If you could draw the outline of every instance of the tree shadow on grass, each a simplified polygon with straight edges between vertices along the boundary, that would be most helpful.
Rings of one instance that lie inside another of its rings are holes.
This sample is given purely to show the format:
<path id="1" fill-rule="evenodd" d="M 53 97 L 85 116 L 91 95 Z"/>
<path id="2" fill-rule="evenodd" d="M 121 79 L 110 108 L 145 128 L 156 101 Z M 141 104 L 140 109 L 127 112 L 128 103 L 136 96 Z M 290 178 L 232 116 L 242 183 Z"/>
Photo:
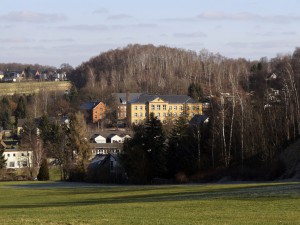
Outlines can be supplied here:
<path id="1" fill-rule="evenodd" d="M 158 190 L 163 193 L 147 193 L 147 191 L 142 189 L 138 189 L 133 190 L 129 188 L 128 190 L 114 190 L 118 192 L 124 192 L 124 195 L 107 197 L 106 196 L 98 195 L 93 198 L 78 200 L 55 202 L 46 202 L 14 204 L 0 205 L 0 209 L 19 209 L 55 207 L 71 207 L 106 204 L 117 204 L 140 203 L 157 203 L 171 201 L 188 201 L 203 200 L 201 201 L 223 199 L 242 200 L 257 201 L 258 198 L 264 201 L 272 201 L 276 199 L 289 198 L 300 198 L 300 184 L 282 184 L 274 185 L 243 187 L 237 187 L 231 186 L 227 188 L 212 188 L 208 190 L 199 190 L 183 191 L 178 188 L 178 192 L 170 193 L 170 187 L 165 190 Z M 100 193 L 93 189 L 83 193 L 84 194 L 89 194 Z M 145 193 L 137 193 L 142 191 L 146 191 Z M 71 193 L 75 190 L 70 189 Z M 67 193 L 60 193 L 65 195 Z M 152 186 L 152 190 L 154 190 Z"/>

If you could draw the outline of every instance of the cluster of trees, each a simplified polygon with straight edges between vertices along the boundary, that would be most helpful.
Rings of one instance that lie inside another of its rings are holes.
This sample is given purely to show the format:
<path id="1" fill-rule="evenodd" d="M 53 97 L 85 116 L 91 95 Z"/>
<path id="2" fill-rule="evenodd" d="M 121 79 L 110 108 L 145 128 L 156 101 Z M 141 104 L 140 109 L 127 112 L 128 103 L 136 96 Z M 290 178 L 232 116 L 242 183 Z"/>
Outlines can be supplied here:
<path id="1" fill-rule="evenodd" d="M 91 148 L 87 139 L 86 138 L 86 125 L 83 113 L 80 112 L 70 115 L 70 124 L 60 124 L 55 121 L 51 121 L 47 115 L 42 116 L 39 120 L 30 119 L 30 118 L 25 121 L 21 135 L 19 146 L 22 149 L 32 153 L 30 155 L 31 159 L 28 158 L 28 164 L 29 178 L 33 179 L 38 175 L 38 180 L 45 180 L 49 179 L 48 163 L 46 159 L 54 159 L 50 163 L 60 168 L 61 176 L 61 180 L 84 180 L 86 176 L 88 161 L 90 158 Z"/>
<path id="2" fill-rule="evenodd" d="M 210 118 L 210 124 L 206 134 L 204 146 L 200 145 L 202 154 L 201 161 L 205 162 L 205 170 L 238 166 L 245 172 L 247 167 L 252 172 L 258 168 L 262 171 L 272 168 L 278 156 L 286 145 L 298 138 L 300 133 L 300 104 L 299 100 L 300 76 L 300 49 L 296 48 L 292 55 L 280 55 L 270 60 L 263 58 L 257 61 L 251 61 L 244 59 L 231 59 L 203 50 L 198 53 L 164 46 L 156 47 L 152 45 L 131 45 L 122 49 L 112 50 L 95 57 L 79 66 L 72 74 L 71 79 L 78 89 L 82 98 L 93 99 L 104 99 L 112 92 L 124 92 L 128 89 L 132 92 L 141 92 L 170 94 L 187 94 L 188 86 L 193 83 L 202 88 L 198 90 L 193 87 L 189 90 L 190 95 L 197 94 L 201 100 L 209 100 L 211 107 L 209 114 Z M 269 79 L 272 73 L 276 73 L 276 79 Z"/>
<path id="3" fill-rule="evenodd" d="M 29 98 L 27 99 L 23 96 L 15 96 L 11 98 L 4 96 L 0 101 L 0 126 L 4 129 L 10 129 L 14 124 L 15 126 L 18 120 L 26 117 L 28 113 L 26 103 L 28 99 L 29 102 L 30 100 Z"/>
<path id="4" fill-rule="evenodd" d="M 22 71 L 39 70 L 40 72 L 45 71 L 54 71 L 57 69 L 54 67 L 48 66 L 44 66 L 36 64 L 35 65 L 29 64 L 11 63 L 0 63 L 0 71 L 4 72 L 7 71 Z"/>
<path id="5" fill-rule="evenodd" d="M 45 115 L 42 117 L 38 127 L 41 131 L 41 140 L 43 144 L 44 153 L 44 157 L 50 158 L 54 159 L 54 164 L 59 166 L 61 174 L 61 180 L 75 180 L 80 181 L 84 180 L 86 176 L 87 168 L 91 153 L 91 148 L 88 140 L 86 137 L 86 132 L 87 132 L 85 119 L 83 114 L 80 112 L 70 115 L 70 124 L 65 124 L 61 125 L 54 122 L 49 121 L 49 118 Z"/>
<path id="6" fill-rule="evenodd" d="M 69 95 L 59 95 L 55 92 L 44 90 L 39 93 L 36 93 L 28 95 L 23 95 L 3 96 L 0 100 L 0 126 L 4 129 L 11 129 L 17 125 L 19 119 L 32 118 L 38 118 L 45 114 L 52 116 L 62 115 L 66 115 L 68 113 L 72 113 L 76 111 L 78 104 L 75 103 L 77 96 L 76 89 L 73 87 Z M 75 105 L 74 107 L 71 105 Z"/>
<path id="7" fill-rule="evenodd" d="M 28 95 L 23 95 L 3 96 L 0 100 L 0 129 L 15 131 L 13 138 L 19 140 L 19 148 L 25 150 L 32 152 L 31 158 L 32 164 L 29 164 L 28 158 L 28 177 L 31 179 L 35 178 L 39 169 L 42 165 L 43 160 L 49 157 L 55 159 L 61 170 L 62 179 L 69 179 L 71 174 L 78 179 L 85 176 L 86 161 L 82 162 L 80 166 L 73 166 L 79 161 L 73 157 L 76 152 L 83 152 L 80 150 L 70 150 L 80 148 L 77 146 L 85 146 L 85 148 L 90 148 L 85 138 L 86 133 L 85 120 L 82 114 L 75 114 L 77 108 L 71 106 L 76 103 L 76 89 L 72 88 L 70 95 L 58 95 L 54 92 L 44 91 L 40 93 Z M 71 117 L 71 124 L 69 127 L 60 125 L 56 120 L 49 120 L 50 117 L 55 118 L 59 115 L 65 115 L 70 113 Z M 22 125 L 23 129 L 20 137 L 17 136 L 16 131 L 17 124 L 20 119 L 24 119 L 25 123 Z M 3 153 L 4 149 L 1 149 L 0 156 L 0 161 L 1 167 L 5 167 L 5 163 Z M 77 143 L 77 139 L 84 139 L 84 143 Z M 77 132 L 81 132 L 80 137 L 76 137 Z M 81 158 L 87 159 L 88 155 L 81 156 Z"/>
<path id="8" fill-rule="evenodd" d="M 121 156 L 121 162 L 127 173 L 130 181 L 135 182 L 147 183 L 151 182 L 156 178 L 175 178 L 180 182 L 186 182 L 191 176 L 196 176 L 200 169 L 205 167 L 204 162 L 201 158 L 203 153 L 202 146 L 204 146 L 205 140 L 204 136 L 208 127 L 204 122 L 193 125 L 189 124 L 185 116 L 180 117 L 175 123 L 171 130 L 168 131 L 162 124 L 160 120 L 151 113 L 149 120 L 145 124 L 134 127 L 135 133 L 134 137 L 124 143 L 124 147 Z"/>

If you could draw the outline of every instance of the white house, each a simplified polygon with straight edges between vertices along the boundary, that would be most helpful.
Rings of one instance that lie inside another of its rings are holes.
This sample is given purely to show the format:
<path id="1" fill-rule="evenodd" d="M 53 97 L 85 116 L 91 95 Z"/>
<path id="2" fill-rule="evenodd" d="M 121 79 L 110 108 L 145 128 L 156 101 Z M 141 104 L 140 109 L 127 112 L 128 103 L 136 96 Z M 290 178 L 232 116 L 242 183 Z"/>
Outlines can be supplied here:
<path id="1" fill-rule="evenodd" d="M 19 168 L 28 167 L 31 163 L 32 165 L 32 151 L 21 150 L 13 149 L 5 149 L 4 152 L 4 157 L 6 160 L 6 168 L 10 168 L 15 169 Z"/>
<path id="2" fill-rule="evenodd" d="M 107 143 L 122 143 L 123 141 L 123 137 L 122 139 L 119 135 L 115 134 L 110 134 L 107 138 Z"/>
<path id="3" fill-rule="evenodd" d="M 99 143 L 106 143 L 106 138 L 101 135 L 98 135 L 93 138 L 94 142 Z"/>
<path id="4" fill-rule="evenodd" d="M 127 134 L 123 134 L 119 136 L 122 138 L 122 143 L 124 143 L 126 139 L 131 139 L 131 136 Z"/>

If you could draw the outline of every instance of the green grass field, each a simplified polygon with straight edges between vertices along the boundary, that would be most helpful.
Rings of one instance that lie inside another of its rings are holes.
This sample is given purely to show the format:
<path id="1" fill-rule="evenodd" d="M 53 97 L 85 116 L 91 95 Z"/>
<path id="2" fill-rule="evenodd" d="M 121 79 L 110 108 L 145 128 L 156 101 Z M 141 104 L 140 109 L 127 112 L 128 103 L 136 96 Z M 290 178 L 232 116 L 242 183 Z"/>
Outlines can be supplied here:
<path id="1" fill-rule="evenodd" d="M 44 90 L 55 91 L 62 91 L 69 90 L 72 84 L 68 81 L 56 82 L 52 81 L 46 82 L 38 82 L 34 81 L 32 82 L 24 82 L 4 83 L 0 83 L 0 96 L 4 95 L 23 94 L 27 94 L 36 93 L 44 89 Z"/>
<path id="2" fill-rule="evenodd" d="M 0 183 L 0 224 L 109 224 L 113 225 L 122 224 L 147 224 L 151 225 L 158 224 L 164 225 L 171 224 L 244 224 L 300 224 L 300 182 L 288 183 L 231 184 L 172 185 L 160 186 L 109 186 L 93 184 L 50 182 L 39 182 L 6 182 Z"/>

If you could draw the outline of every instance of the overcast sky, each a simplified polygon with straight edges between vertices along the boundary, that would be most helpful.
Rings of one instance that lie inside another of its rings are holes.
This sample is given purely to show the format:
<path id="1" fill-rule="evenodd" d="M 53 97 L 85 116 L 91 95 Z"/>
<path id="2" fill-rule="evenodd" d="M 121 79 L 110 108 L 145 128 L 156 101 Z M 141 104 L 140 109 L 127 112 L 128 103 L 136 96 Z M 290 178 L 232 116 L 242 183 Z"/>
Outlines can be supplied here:
<path id="1" fill-rule="evenodd" d="M 131 44 L 150 44 L 181 48 L 198 52 L 204 48 L 214 53 L 219 53 L 227 57 L 236 58 L 241 57 L 252 60 L 264 57 L 272 58 L 279 54 L 292 53 L 296 47 L 300 45 L 300 35 L 298 30 L 300 26 L 300 0 L 177 0 L 153 0 L 149 1 L 135 0 L 0 0 L 1 5 L 0 10 L 0 63 L 12 62 L 48 65 L 59 67 L 63 63 L 68 63 L 75 67 L 95 56 L 110 49 L 121 48 Z"/>

